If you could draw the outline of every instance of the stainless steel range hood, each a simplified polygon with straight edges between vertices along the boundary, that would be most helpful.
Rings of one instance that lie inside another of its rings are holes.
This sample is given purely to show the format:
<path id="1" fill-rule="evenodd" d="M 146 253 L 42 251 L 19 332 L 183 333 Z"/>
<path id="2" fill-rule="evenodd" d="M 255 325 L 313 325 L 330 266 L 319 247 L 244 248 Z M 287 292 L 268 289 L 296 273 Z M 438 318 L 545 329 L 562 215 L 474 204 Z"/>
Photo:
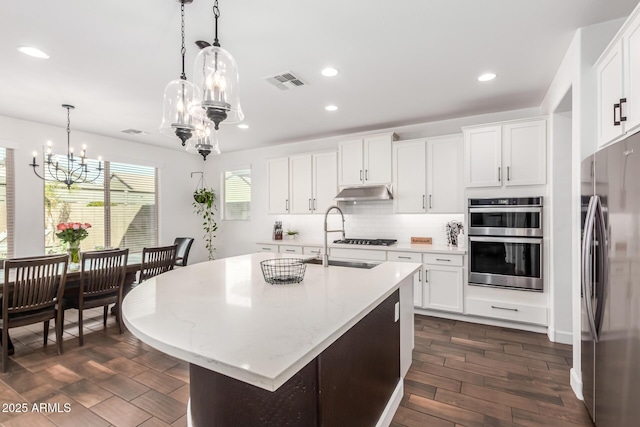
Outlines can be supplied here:
<path id="1" fill-rule="evenodd" d="M 388 187 L 384 185 L 377 185 L 375 186 L 364 186 L 344 188 L 334 199 L 337 201 L 356 201 L 379 200 L 391 200 L 393 197 Z"/>

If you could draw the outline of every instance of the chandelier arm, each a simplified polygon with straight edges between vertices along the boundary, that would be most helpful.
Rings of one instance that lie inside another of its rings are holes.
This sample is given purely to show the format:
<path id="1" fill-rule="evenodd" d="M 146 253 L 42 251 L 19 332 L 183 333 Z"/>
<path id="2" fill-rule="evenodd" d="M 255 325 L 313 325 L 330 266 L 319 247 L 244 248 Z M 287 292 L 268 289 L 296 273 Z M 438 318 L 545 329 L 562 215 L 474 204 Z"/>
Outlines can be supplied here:
<path id="1" fill-rule="evenodd" d="M 32 166 L 35 174 L 41 179 L 45 180 L 45 177 L 39 174 L 37 170 L 37 167 L 40 165 L 34 164 L 29 165 Z M 44 166 L 43 169 L 44 171 Z"/>

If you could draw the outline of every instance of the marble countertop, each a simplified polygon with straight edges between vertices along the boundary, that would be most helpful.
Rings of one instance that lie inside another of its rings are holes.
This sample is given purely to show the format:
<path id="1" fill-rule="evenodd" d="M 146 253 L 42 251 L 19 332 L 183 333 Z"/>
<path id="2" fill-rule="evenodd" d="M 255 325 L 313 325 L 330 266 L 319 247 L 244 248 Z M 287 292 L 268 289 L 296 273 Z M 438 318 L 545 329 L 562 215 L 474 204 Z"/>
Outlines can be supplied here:
<path id="1" fill-rule="evenodd" d="M 459 255 L 465 255 L 468 251 L 464 248 L 452 247 L 445 245 L 415 244 L 407 243 L 397 243 L 390 246 L 372 246 L 362 245 L 340 244 L 329 243 L 327 247 L 332 248 L 361 249 L 371 250 L 394 251 L 401 251 L 427 253 Z M 272 244 L 292 246 L 323 247 L 323 243 L 316 240 L 295 239 L 291 240 L 284 239 L 282 240 L 259 240 L 255 244 Z M 332 239 L 331 242 L 336 239 Z"/>
<path id="2" fill-rule="evenodd" d="M 142 341 L 170 355 L 267 390 L 274 391 L 312 360 L 398 288 L 401 281 L 415 273 L 422 266 L 417 263 L 385 262 L 369 270 L 330 266 L 307 265 L 303 283 L 291 285 L 271 285 L 265 282 L 260 267 L 261 261 L 282 256 L 274 253 L 255 253 L 246 255 L 205 262 L 174 270 L 147 280 L 132 290 L 125 298 L 123 304 L 123 319 L 128 329 Z"/>

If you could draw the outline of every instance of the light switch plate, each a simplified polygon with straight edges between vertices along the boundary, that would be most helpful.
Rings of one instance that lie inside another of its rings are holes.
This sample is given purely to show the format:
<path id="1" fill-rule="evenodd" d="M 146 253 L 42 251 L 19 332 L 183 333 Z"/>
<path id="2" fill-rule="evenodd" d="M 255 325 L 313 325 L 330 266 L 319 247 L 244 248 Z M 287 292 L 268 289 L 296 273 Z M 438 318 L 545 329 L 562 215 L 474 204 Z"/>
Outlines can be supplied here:
<path id="1" fill-rule="evenodd" d="M 395 318 L 394 322 L 397 322 L 399 320 L 400 312 L 400 307 L 399 302 L 396 302 L 395 305 Z"/>

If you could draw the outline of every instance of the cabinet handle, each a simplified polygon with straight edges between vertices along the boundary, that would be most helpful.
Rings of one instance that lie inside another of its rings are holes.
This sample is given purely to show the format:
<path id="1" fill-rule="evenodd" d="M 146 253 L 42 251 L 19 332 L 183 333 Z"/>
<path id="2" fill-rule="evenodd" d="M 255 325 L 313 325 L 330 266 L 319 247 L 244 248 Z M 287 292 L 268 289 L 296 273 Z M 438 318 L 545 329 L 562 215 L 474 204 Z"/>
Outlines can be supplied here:
<path id="1" fill-rule="evenodd" d="M 308 202 L 308 206 L 310 211 L 312 211 L 313 210 L 312 205 L 312 199 L 310 198 Z"/>
<path id="2" fill-rule="evenodd" d="M 368 180 L 368 170 L 369 169 L 365 170 L 365 180 Z"/>
<path id="3" fill-rule="evenodd" d="M 451 260 L 449 259 L 444 259 L 436 258 L 436 261 L 442 261 L 451 262 Z"/>
<path id="4" fill-rule="evenodd" d="M 399 259 L 409 259 L 410 261 L 411 257 L 407 256 L 398 256 Z"/>
<path id="5" fill-rule="evenodd" d="M 511 180 L 510 179 L 510 168 L 511 167 L 507 166 L 507 181 Z"/>
<path id="6" fill-rule="evenodd" d="M 621 122 L 617 120 L 616 110 L 620 108 L 620 103 L 618 103 L 613 105 L 613 125 L 616 126 L 620 125 L 621 123 Z"/>
<path id="7" fill-rule="evenodd" d="M 273 250 L 271 248 L 267 248 L 263 247 L 262 250 L 269 251 Z"/>
<path id="8" fill-rule="evenodd" d="M 420 269 L 418 273 L 418 281 L 421 282 L 422 282 L 422 269 Z"/>
<path id="9" fill-rule="evenodd" d="M 501 167 L 498 167 L 498 181 L 501 182 Z"/>
<path id="10" fill-rule="evenodd" d="M 317 202 L 315 198 L 313 200 L 313 209 L 316 210 L 317 210 Z"/>
<path id="11" fill-rule="evenodd" d="M 295 250 L 291 249 L 285 249 L 286 252 L 295 252 Z"/>
<path id="12" fill-rule="evenodd" d="M 425 195 L 423 195 L 422 198 L 422 206 L 424 210 L 425 207 Z"/>
<path id="13" fill-rule="evenodd" d="M 433 208 L 432 207 L 432 196 L 430 193 L 429 198 L 429 209 Z"/>
<path id="14" fill-rule="evenodd" d="M 289 209 L 289 201 L 287 198 L 285 201 L 286 206 L 285 210 L 288 211 Z"/>
<path id="15" fill-rule="evenodd" d="M 364 171 L 360 170 L 360 181 L 363 181 L 363 172 Z"/>
<path id="16" fill-rule="evenodd" d="M 428 278 L 428 274 L 429 270 L 427 269 L 423 270 L 425 271 L 424 276 L 424 283 L 429 283 Z"/>
<path id="17" fill-rule="evenodd" d="M 620 116 L 620 121 L 622 122 L 627 121 L 627 117 L 623 114 L 623 107 L 627 100 L 626 98 L 621 98 L 620 101 L 620 110 L 619 108 Z"/>
<path id="18" fill-rule="evenodd" d="M 517 312 L 518 310 L 519 309 L 509 308 L 508 308 L 496 306 L 491 305 L 491 308 L 495 309 L 511 311 Z"/>

